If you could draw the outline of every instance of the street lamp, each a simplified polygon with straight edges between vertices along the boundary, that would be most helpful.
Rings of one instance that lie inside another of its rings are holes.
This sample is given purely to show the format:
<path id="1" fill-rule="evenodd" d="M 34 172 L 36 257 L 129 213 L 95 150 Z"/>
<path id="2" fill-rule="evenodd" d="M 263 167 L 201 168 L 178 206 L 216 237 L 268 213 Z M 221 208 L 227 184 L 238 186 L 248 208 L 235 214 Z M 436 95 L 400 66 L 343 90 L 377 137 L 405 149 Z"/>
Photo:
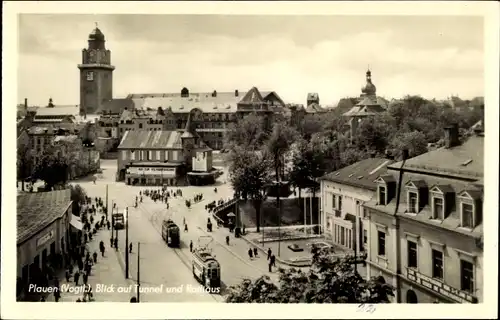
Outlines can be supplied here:
<path id="1" fill-rule="evenodd" d="M 126 264 L 125 269 L 125 278 L 128 279 L 129 277 L 129 252 L 128 248 L 129 244 L 128 230 L 129 230 L 128 226 L 129 222 L 129 214 L 128 216 L 129 210 L 129 206 L 125 207 L 126 214 L 125 227 L 126 235 L 125 233 L 126 238 L 125 255 Z"/>

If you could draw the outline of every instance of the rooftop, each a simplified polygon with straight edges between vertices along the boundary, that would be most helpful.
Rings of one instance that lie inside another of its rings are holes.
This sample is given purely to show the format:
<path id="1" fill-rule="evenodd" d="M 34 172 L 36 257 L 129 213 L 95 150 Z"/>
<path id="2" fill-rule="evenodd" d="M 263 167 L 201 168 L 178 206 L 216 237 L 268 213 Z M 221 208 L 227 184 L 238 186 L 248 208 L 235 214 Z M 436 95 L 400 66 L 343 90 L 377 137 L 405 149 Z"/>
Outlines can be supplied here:
<path id="1" fill-rule="evenodd" d="M 121 149 L 177 149 L 182 150 L 182 145 L 181 136 L 183 132 L 181 131 L 163 131 L 136 130 L 132 131 L 126 131 L 124 135 L 118 148 Z"/>
<path id="2" fill-rule="evenodd" d="M 389 165 L 395 161 L 383 158 L 369 158 L 360 161 L 331 173 L 324 176 L 320 179 L 329 181 L 372 190 L 376 190 L 376 183 L 374 182 L 381 173 L 386 171 L 388 165 Z"/>
<path id="3" fill-rule="evenodd" d="M 106 113 L 117 114 L 121 114 L 123 110 L 128 109 L 130 110 L 134 108 L 134 102 L 132 99 L 126 98 L 121 98 L 119 99 L 113 99 L 105 101 L 101 106 L 101 107 L 95 112 L 99 114 Z"/>
<path id="4" fill-rule="evenodd" d="M 476 180 L 482 179 L 484 174 L 484 137 L 478 136 L 472 136 L 460 145 L 450 148 L 443 147 L 423 154 L 413 158 L 406 160 L 404 168 L 422 172 L 452 175 L 458 177 L 468 178 Z M 401 167 L 402 162 L 399 162 L 390 167 Z"/>
<path id="5" fill-rule="evenodd" d="M 56 116 L 77 116 L 79 113 L 79 106 L 77 105 L 59 105 L 51 108 L 47 107 L 40 107 L 36 110 L 36 114 L 35 117 Z"/>
<path id="6" fill-rule="evenodd" d="M 62 217 L 72 203 L 69 189 L 61 190 L 47 192 L 23 193 L 17 196 L 17 244 L 19 245 L 48 226 L 57 219 Z"/>

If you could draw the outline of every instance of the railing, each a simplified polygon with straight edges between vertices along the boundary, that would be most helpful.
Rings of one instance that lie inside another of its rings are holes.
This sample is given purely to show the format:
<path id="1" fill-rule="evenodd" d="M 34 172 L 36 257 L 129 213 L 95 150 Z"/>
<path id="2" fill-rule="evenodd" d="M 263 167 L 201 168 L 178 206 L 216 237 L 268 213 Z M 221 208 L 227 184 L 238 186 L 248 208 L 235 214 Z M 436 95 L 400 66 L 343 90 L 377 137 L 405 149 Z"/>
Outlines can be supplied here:
<path id="1" fill-rule="evenodd" d="M 230 207 L 235 205 L 238 201 L 237 197 L 232 199 L 219 206 L 215 207 L 213 211 L 215 215 L 216 214 L 220 212 Z"/>

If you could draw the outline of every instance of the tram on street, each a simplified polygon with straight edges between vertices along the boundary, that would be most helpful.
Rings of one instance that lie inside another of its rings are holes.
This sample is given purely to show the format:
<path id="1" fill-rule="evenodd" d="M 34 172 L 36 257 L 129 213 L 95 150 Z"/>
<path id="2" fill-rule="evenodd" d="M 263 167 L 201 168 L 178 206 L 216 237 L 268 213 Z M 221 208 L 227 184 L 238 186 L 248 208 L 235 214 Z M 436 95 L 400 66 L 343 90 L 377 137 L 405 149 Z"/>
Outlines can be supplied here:
<path id="1" fill-rule="evenodd" d="M 214 239 L 208 236 L 209 237 L 200 237 L 198 240 L 199 245 L 202 238 L 210 238 L 211 240 L 208 244 L 200 245 L 196 248 L 193 251 L 192 271 L 195 278 L 203 285 L 208 289 L 220 288 L 221 284 L 220 277 L 220 271 L 221 271 L 219 262 L 215 258 L 210 248 L 209 249 L 209 245 Z M 211 292 L 215 292 L 212 289 Z"/>
<path id="2" fill-rule="evenodd" d="M 180 247 L 180 230 L 179 228 L 172 219 L 168 219 L 163 221 L 162 226 L 162 237 L 169 247 Z"/>
<path id="3" fill-rule="evenodd" d="M 113 226 L 115 230 L 119 230 L 124 229 L 125 226 L 124 215 L 123 213 L 116 213 L 112 215 L 112 218 Z"/>

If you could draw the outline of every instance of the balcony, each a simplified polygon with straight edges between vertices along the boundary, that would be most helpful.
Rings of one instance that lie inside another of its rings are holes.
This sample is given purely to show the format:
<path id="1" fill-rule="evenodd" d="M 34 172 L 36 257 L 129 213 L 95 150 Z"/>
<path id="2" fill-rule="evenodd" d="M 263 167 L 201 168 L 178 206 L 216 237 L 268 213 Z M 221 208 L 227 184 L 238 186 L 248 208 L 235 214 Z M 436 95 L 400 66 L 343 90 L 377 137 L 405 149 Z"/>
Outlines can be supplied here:
<path id="1" fill-rule="evenodd" d="M 477 298 L 469 293 L 455 288 L 448 285 L 442 282 L 427 276 L 411 268 L 406 268 L 406 275 L 407 279 L 420 285 L 436 293 L 446 297 L 458 303 L 477 303 Z"/>

